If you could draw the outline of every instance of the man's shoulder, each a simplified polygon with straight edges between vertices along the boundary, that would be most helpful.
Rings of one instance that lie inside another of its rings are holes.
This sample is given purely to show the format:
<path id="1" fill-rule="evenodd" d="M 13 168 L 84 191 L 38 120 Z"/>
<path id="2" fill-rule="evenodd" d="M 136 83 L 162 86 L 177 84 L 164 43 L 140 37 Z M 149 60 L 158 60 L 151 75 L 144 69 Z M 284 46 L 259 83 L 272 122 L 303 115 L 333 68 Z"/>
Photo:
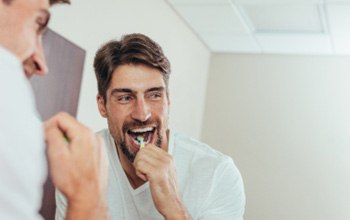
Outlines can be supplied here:
<path id="1" fill-rule="evenodd" d="M 108 129 L 106 128 L 103 129 L 96 132 L 96 134 L 97 134 L 104 138 L 108 137 L 109 135 L 110 134 Z"/>
<path id="2" fill-rule="evenodd" d="M 201 189 L 210 190 L 211 187 L 216 187 L 218 183 L 224 179 L 224 182 L 241 182 L 241 175 L 232 158 L 207 144 L 183 134 L 173 134 L 173 155 L 175 162 L 178 175 L 180 180 L 191 178 L 191 181 L 195 183 L 205 183 L 208 185 Z"/>
<path id="3" fill-rule="evenodd" d="M 191 161 L 195 161 L 197 163 L 204 163 L 213 165 L 217 165 L 228 162 L 231 163 L 232 161 L 231 157 L 210 146 L 207 144 L 200 141 L 196 139 L 180 133 L 176 133 L 172 135 L 174 148 L 174 155 L 180 154 L 181 156 L 191 157 Z"/>
<path id="4" fill-rule="evenodd" d="M 103 139 L 105 144 L 108 146 L 112 145 L 113 148 L 113 142 L 111 141 L 109 129 L 105 128 L 106 129 L 103 129 L 95 133 L 98 135 Z"/>

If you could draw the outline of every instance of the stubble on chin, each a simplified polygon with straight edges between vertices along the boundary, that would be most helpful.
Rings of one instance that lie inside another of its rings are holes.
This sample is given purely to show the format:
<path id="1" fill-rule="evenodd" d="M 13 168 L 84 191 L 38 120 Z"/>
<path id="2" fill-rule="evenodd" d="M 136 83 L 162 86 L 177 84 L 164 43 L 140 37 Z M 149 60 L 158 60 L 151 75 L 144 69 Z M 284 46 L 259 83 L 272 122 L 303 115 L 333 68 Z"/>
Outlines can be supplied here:
<path id="1" fill-rule="evenodd" d="M 120 148 L 125 157 L 127 158 L 129 162 L 133 163 L 135 159 L 137 152 L 131 152 L 129 145 L 128 147 L 125 141 L 122 141 L 121 141 L 119 145 L 117 141 L 116 142 L 116 146 Z M 161 148 L 162 144 L 162 136 L 159 131 L 158 133 L 157 131 L 157 138 L 155 144 L 157 147 Z M 125 138 L 123 139 L 125 140 Z"/>

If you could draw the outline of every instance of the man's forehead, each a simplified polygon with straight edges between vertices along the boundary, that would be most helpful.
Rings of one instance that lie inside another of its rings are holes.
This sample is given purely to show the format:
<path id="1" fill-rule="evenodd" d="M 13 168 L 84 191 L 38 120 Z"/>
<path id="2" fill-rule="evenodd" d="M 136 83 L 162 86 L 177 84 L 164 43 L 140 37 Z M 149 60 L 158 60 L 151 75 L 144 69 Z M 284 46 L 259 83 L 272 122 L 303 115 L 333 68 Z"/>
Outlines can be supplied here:
<path id="1" fill-rule="evenodd" d="M 140 84 L 135 83 L 131 84 L 112 84 L 110 85 L 108 90 L 111 91 L 108 93 L 136 93 L 146 93 L 152 91 L 164 91 L 166 90 L 166 86 L 164 84 L 160 83 L 156 83 Z"/>
<path id="2" fill-rule="evenodd" d="M 160 77 L 154 77 L 150 78 L 144 77 L 138 77 L 130 76 L 132 77 L 124 76 L 119 76 L 114 77 L 110 84 L 110 89 L 122 89 L 129 90 L 135 92 L 144 92 L 153 88 L 165 88 L 166 86 L 164 80 Z"/>
<path id="3" fill-rule="evenodd" d="M 123 64 L 114 69 L 113 73 L 121 73 L 138 72 L 147 72 L 158 73 L 162 75 L 162 72 L 156 68 L 155 67 L 151 67 L 147 65 L 143 64 L 135 64 L 132 63 L 128 64 Z"/>
<path id="4" fill-rule="evenodd" d="M 163 74 L 158 69 L 152 68 L 142 65 L 123 65 L 114 70 L 112 77 L 112 83 L 119 84 L 123 84 L 128 85 L 134 83 L 134 84 L 138 83 L 147 84 L 163 84 Z"/>

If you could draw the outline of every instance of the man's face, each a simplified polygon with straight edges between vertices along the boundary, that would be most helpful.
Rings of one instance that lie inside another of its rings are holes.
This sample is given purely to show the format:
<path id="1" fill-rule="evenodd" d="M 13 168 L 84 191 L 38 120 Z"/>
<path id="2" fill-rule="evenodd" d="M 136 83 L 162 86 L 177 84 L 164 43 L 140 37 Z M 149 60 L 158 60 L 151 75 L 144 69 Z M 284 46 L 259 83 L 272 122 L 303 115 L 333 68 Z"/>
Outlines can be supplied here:
<path id="1" fill-rule="evenodd" d="M 101 96 L 97 97 L 100 112 L 102 116 L 107 118 L 110 132 L 113 137 L 116 144 L 131 163 L 133 161 L 140 146 L 137 137 L 143 136 L 145 144 L 152 143 L 166 150 L 168 143 L 167 132 L 168 128 L 169 102 L 167 90 L 162 74 L 159 70 L 143 65 L 126 65 L 119 66 L 114 72 L 109 87 L 106 93 L 106 104 Z"/>
<path id="2" fill-rule="evenodd" d="M 25 68 L 25 72 L 28 79 L 33 73 L 44 74 L 47 70 L 43 52 L 41 38 L 49 20 L 50 15 L 48 11 L 49 5 L 49 0 L 13 0 L 11 3 L 7 4 L 0 0 L 0 7 L 1 17 L 0 26 L 3 30 L 0 30 L 0 44 L 16 55 L 21 61 L 26 63 Z M 28 64 L 32 65 L 31 69 L 29 68 Z"/>

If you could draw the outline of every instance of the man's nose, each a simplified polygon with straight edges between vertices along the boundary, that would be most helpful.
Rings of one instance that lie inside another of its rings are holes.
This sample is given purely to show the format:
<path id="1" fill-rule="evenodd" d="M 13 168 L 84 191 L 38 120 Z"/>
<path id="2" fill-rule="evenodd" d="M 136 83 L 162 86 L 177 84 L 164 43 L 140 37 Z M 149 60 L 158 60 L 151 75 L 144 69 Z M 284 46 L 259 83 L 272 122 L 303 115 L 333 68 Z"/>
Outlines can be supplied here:
<path id="1" fill-rule="evenodd" d="M 39 75 L 43 75 L 47 73 L 48 72 L 48 68 L 46 62 L 45 56 L 41 40 L 40 38 L 37 43 L 36 49 L 34 53 L 27 59 L 23 62 L 23 66 L 25 73 L 28 79 L 29 78 L 34 74 Z"/>
<path id="2" fill-rule="evenodd" d="M 35 70 L 34 74 L 41 75 L 43 75 L 47 73 L 48 72 L 48 68 L 46 62 L 44 51 L 41 39 L 40 39 L 37 46 L 37 50 L 35 52 L 32 56 L 32 61 L 33 61 L 35 66 Z"/>
<path id="3" fill-rule="evenodd" d="M 135 105 L 131 117 L 135 120 L 143 122 L 147 121 L 151 116 L 150 108 L 149 107 L 147 103 L 144 99 L 138 99 L 136 103 L 135 101 Z"/>

